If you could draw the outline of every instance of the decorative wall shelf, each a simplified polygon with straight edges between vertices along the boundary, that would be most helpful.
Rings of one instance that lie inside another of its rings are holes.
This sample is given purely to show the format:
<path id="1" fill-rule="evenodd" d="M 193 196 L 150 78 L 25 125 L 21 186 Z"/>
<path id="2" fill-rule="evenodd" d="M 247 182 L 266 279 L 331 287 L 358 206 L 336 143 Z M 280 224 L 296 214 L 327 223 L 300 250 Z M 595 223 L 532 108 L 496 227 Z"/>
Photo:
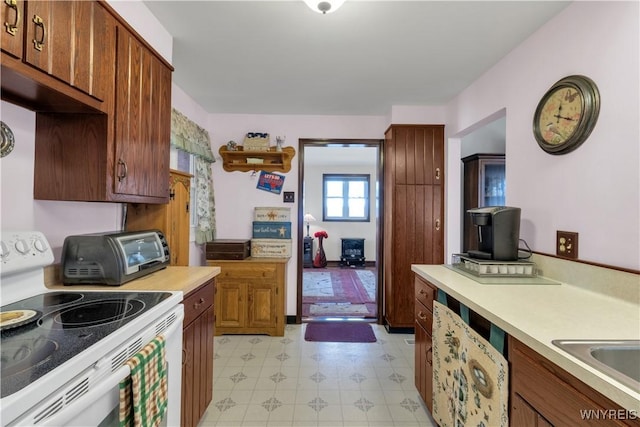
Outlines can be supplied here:
<path id="1" fill-rule="evenodd" d="M 245 151 L 242 146 L 237 146 L 235 151 L 229 151 L 226 146 L 220 146 L 219 153 L 223 160 L 223 169 L 228 172 L 236 171 L 240 171 L 244 172 L 248 171 L 261 170 L 268 172 L 289 172 L 291 168 L 291 162 L 296 153 L 294 147 L 283 147 L 281 151 L 276 151 L 276 147 L 272 147 L 267 151 Z"/>

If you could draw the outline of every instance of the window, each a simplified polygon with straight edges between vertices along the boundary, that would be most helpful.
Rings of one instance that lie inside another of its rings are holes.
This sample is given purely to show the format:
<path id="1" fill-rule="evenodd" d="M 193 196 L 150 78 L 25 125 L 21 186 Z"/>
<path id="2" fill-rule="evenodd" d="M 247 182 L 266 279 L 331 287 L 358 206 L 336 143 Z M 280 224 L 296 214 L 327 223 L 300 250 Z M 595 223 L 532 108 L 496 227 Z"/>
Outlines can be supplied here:
<path id="1" fill-rule="evenodd" d="M 190 231 L 191 229 L 190 241 L 194 241 L 194 231 L 197 226 L 197 203 L 195 179 L 192 178 L 190 189 Z M 177 150 L 178 170 L 183 171 L 187 171 L 195 177 L 195 156 L 187 152 L 181 150 Z"/>
<path id="2" fill-rule="evenodd" d="M 352 221 L 369 222 L 369 183 L 370 175 L 323 174 L 323 221 Z"/>

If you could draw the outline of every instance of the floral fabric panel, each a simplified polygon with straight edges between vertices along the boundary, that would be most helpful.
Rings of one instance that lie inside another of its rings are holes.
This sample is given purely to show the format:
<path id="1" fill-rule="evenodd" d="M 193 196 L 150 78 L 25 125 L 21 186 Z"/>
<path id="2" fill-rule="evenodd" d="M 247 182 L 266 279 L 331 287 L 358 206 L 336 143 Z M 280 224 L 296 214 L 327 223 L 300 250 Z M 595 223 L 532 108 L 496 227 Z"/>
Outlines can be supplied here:
<path id="1" fill-rule="evenodd" d="M 456 314 L 441 303 L 434 301 L 433 342 L 433 409 L 432 414 L 436 422 L 442 427 L 460 427 L 465 426 L 482 427 L 508 427 L 508 361 L 491 344 L 472 329 Z"/>

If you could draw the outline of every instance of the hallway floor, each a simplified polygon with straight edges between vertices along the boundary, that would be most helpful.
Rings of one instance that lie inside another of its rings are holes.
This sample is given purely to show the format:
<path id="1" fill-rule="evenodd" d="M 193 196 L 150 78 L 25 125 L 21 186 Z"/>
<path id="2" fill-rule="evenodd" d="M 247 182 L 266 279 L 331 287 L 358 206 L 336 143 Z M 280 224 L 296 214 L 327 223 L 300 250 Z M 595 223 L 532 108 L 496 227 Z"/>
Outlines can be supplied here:
<path id="1" fill-rule="evenodd" d="M 342 427 L 417 427 L 434 426 L 414 386 L 414 355 L 413 334 L 388 334 L 382 325 L 372 324 L 377 338 L 376 343 L 346 343 L 308 342 L 303 339 L 306 324 L 298 325 L 287 325 L 284 338 L 258 335 L 236 335 L 215 337 L 214 384 L 213 400 L 199 426 L 234 427 L 238 426 L 307 427 L 313 426 Z"/>

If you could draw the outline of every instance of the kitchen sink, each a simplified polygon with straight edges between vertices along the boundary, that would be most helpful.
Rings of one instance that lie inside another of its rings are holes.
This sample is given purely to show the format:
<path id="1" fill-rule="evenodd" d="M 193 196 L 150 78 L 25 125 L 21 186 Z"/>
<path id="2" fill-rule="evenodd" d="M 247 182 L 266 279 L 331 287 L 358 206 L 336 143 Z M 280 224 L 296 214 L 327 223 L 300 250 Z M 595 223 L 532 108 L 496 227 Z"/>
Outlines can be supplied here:
<path id="1" fill-rule="evenodd" d="M 617 381 L 627 386 L 636 391 L 640 392 L 640 340 L 553 340 L 552 343 L 563 350 Z"/>

